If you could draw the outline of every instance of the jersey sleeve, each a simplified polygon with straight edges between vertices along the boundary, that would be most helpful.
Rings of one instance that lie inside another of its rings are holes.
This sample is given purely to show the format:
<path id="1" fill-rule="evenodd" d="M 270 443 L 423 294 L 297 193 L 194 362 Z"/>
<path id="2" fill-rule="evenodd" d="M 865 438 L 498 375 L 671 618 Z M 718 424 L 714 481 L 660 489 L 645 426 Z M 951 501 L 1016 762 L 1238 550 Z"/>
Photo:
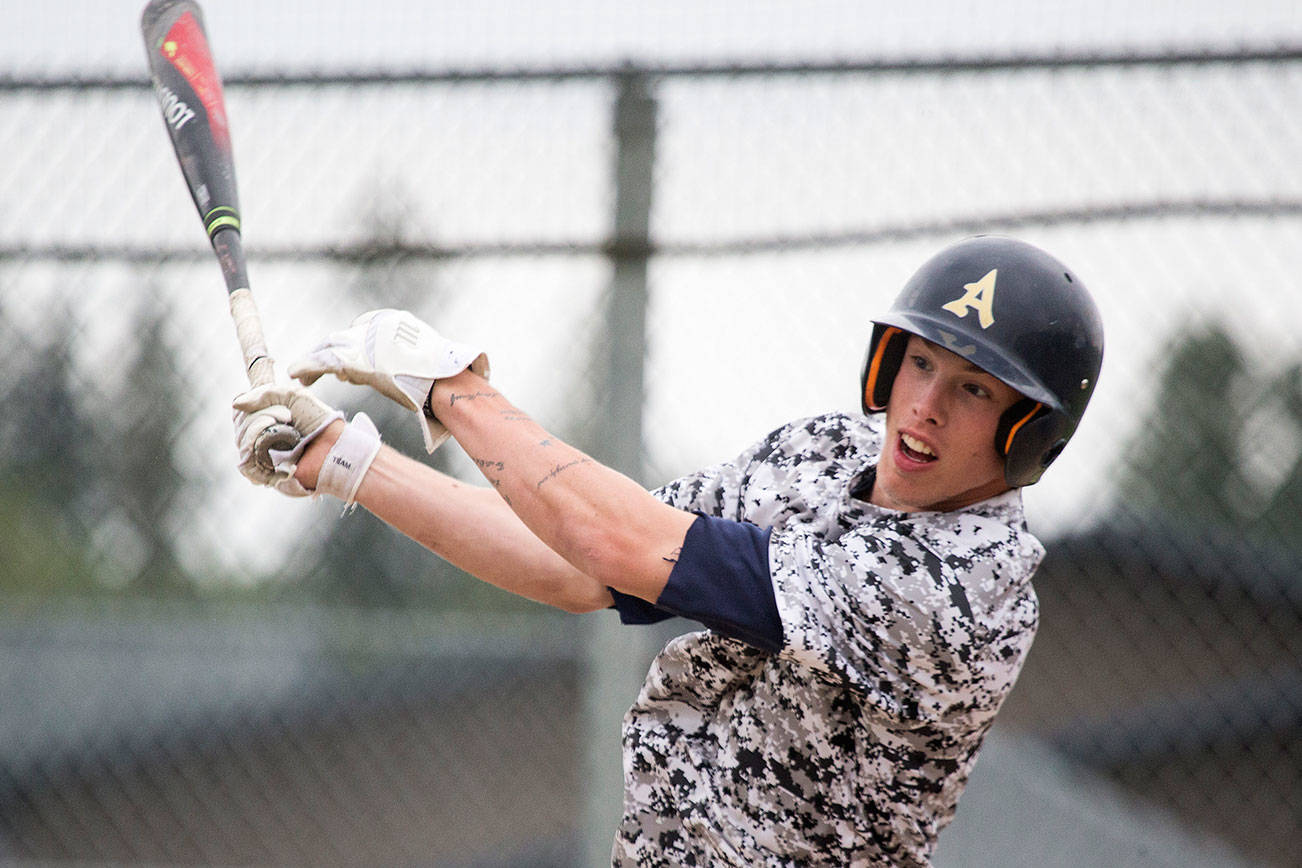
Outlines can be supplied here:
<path id="1" fill-rule="evenodd" d="M 744 520 L 743 498 L 750 469 L 772 451 L 789 425 L 772 432 L 749 447 L 732 460 L 715 464 L 679 478 L 652 492 L 661 501 L 675 508 L 705 516 L 740 522 Z M 623 623 L 632 625 L 657 623 L 679 614 L 704 624 L 710 613 L 703 610 L 698 616 L 668 610 L 658 605 L 610 588 L 613 600 L 613 608 L 617 610 Z M 712 573 L 719 574 L 699 563 L 694 546 L 686 545 L 674 572 L 683 584 L 688 584 L 687 575 L 692 584 L 708 585 L 704 578 Z M 771 596 L 771 584 L 768 580 L 767 555 L 761 558 L 763 575 Z M 738 538 L 742 551 L 754 551 L 754 543 Z M 671 585 L 678 589 L 671 573 Z"/>
<path id="2" fill-rule="evenodd" d="M 697 622 L 723 635 L 743 641 L 764 651 L 776 652 L 782 646 L 782 627 L 769 569 L 769 531 L 748 523 L 699 515 L 687 532 L 681 552 L 664 589 L 654 604 L 612 590 L 616 608 L 625 624 L 649 624 L 674 616 L 680 616 Z"/>
<path id="3" fill-rule="evenodd" d="M 1015 562 L 1009 567 L 970 550 L 943 556 L 911 535 L 881 524 L 856 529 L 831 542 L 798 530 L 775 531 L 770 538 L 770 566 L 785 642 L 782 653 L 823 677 L 866 694 L 872 705 L 894 718 L 934 721 L 956 714 L 993 715 L 1015 679 L 1035 631 L 1038 611 L 1027 580 L 1031 572 Z"/>
<path id="4" fill-rule="evenodd" d="M 751 470 L 770 455 L 786 437 L 795 422 L 772 431 L 731 460 L 713 465 L 670 482 L 653 493 L 663 501 L 676 508 L 691 512 L 735 520 L 745 520 L 743 500 Z"/>

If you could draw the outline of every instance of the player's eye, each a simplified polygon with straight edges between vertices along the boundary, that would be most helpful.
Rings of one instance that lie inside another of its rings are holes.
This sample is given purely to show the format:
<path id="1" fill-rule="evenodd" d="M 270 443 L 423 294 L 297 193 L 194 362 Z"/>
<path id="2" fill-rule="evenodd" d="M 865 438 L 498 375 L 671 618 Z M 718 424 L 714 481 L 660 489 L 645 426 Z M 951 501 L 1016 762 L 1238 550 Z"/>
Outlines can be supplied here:
<path id="1" fill-rule="evenodd" d="M 924 356 L 915 354 L 910 357 L 913 364 L 918 370 L 925 371 L 930 370 L 931 366 L 930 360 Z"/>
<path id="2" fill-rule="evenodd" d="M 976 397 L 986 399 L 992 397 L 992 393 L 984 386 L 978 383 L 967 383 L 963 388 L 969 393 Z"/>

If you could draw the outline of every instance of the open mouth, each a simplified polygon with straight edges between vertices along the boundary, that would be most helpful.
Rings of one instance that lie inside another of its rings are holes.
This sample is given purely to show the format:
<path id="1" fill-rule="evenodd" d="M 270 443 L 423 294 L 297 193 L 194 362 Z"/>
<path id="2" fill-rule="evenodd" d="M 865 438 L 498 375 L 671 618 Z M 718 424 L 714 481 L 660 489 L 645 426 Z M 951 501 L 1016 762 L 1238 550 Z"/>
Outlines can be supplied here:
<path id="1" fill-rule="evenodd" d="M 906 433 L 901 433 L 900 438 L 900 448 L 904 455 L 913 461 L 925 463 L 937 460 L 937 456 L 928 445 Z"/>

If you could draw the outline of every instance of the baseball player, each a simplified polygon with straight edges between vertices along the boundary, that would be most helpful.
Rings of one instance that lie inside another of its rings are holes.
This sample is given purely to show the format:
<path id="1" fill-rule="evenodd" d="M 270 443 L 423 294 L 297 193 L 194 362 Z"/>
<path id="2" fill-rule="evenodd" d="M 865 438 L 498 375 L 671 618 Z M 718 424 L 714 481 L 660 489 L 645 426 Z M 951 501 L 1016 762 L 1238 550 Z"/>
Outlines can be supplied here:
<path id="1" fill-rule="evenodd" d="M 613 848 L 613 865 L 927 865 L 939 833 L 952 817 L 984 736 L 1017 677 L 1037 626 L 1038 608 L 1030 580 L 1044 550 L 1026 527 L 1019 488 L 1037 481 L 1074 432 L 1096 384 L 1104 351 L 1100 317 L 1084 286 L 1067 268 L 1037 247 L 1009 238 L 980 236 L 949 246 L 924 264 L 873 328 L 861 376 L 864 414 L 833 413 L 788 423 L 730 461 L 699 471 L 652 493 L 551 436 L 489 383 L 486 357 L 476 348 L 449 341 L 405 311 L 373 311 L 329 338 L 289 372 L 306 386 L 325 374 L 373 387 L 419 415 L 429 449 L 453 435 L 481 469 L 491 487 L 465 485 L 381 444 L 377 431 L 361 413 L 350 422 L 299 386 L 264 386 L 235 401 L 242 473 L 290 494 L 327 493 L 360 505 L 463 569 L 504 589 L 574 612 L 613 608 L 631 625 L 682 615 L 706 628 L 674 639 L 657 657 L 624 724 L 625 805 Z M 294 453 L 278 455 L 276 473 L 258 470 L 250 446 L 266 425 L 288 422 L 307 435 Z"/>

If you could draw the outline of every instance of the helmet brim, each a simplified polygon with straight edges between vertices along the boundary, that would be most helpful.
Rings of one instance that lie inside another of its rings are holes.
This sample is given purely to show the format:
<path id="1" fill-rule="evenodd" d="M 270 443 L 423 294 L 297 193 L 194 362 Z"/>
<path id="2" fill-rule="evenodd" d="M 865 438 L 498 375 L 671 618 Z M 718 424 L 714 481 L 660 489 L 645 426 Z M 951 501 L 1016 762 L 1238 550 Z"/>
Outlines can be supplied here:
<path id="1" fill-rule="evenodd" d="M 1041 403 L 1056 411 L 1064 411 L 1062 403 L 1050 388 L 1027 368 L 1008 355 L 1005 349 L 983 337 L 980 332 L 970 329 L 955 329 L 952 318 L 944 321 L 919 312 L 893 311 L 873 321 L 879 325 L 896 327 L 920 337 L 963 358 L 1025 396 Z"/>

